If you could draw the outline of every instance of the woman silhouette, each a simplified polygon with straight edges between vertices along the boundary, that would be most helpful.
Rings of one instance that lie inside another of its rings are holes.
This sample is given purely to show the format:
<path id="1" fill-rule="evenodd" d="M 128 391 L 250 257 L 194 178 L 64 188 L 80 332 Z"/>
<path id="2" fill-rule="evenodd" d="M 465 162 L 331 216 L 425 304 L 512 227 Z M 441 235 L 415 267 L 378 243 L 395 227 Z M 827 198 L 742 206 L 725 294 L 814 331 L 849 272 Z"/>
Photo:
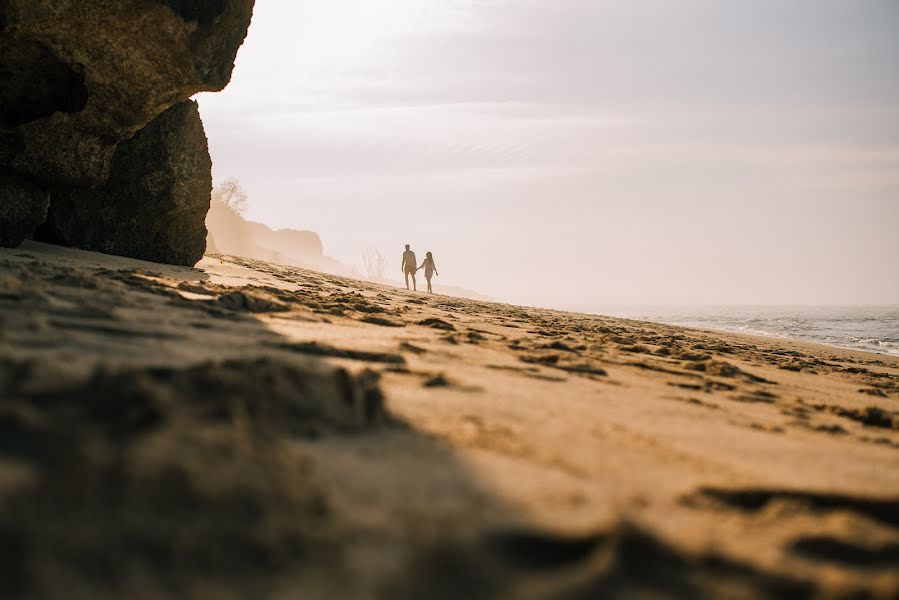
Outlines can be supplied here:
<path id="1" fill-rule="evenodd" d="M 428 251 L 422 264 L 419 269 L 425 268 L 425 277 L 427 281 L 427 289 L 428 293 L 433 293 L 431 282 L 432 275 L 439 275 L 431 252 Z"/>

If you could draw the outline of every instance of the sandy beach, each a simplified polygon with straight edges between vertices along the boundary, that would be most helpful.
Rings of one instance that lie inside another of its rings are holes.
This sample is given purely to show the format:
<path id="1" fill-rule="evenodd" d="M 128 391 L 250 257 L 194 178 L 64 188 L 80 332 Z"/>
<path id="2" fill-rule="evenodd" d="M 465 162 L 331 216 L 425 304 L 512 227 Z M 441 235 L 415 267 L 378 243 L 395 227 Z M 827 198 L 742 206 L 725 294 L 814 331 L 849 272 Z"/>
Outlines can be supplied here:
<path id="1" fill-rule="evenodd" d="M 208 255 L 193 270 L 28 242 L 18 250 L 0 249 L 0 504 L 0 586 L 9 598 L 198 597 L 340 598 L 857 597 L 894 598 L 899 591 L 899 359 L 828 347 L 424 294 L 228 256 Z"/>

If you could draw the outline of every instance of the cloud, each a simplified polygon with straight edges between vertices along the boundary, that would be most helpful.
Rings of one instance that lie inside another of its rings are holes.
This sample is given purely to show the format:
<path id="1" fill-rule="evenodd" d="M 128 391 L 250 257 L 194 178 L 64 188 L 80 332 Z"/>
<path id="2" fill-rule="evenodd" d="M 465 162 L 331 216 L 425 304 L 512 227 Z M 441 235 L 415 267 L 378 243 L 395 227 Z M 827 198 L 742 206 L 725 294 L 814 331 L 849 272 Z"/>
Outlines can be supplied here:
<path id="1" fill-rule="evenodd" d="M 777 301 L 778 284 L 791 281 L 791 254 L 821 261 L 790 299 L 849 298 L 899 298 L 899 281 L 877 282 L 876 272 L 898 270 L 899 242 L 893 231 L 899 215 L 899 74 L 899 4 L 890 0 L 759 0 L 752 2 L 629 0 L 382 0 L 334 0 L 327 2 L 261 2 L 229 90 L 200 98 L 218 177 L 238 175 L 251 195 L 253 216 L 276 225 L 317 228 L 335 253 L 352 263 L 362 242 L 376 236 L 385 247 L 413 231 L 439 248 L 448 278 L 498 297 L 528 301 L 531 272 L 548 270 L 540 301 L 552 298 L 685 299 L 703 280 L 748 301 Z M 852 250 L 840 253 L 819 233 L 841 227 Z M 585 276 L 579 263 L 600 260 L 607 264 L 600 278 Z M 848 255 L 860 262 L 850 285 L 838 269 Z M 766 284 L 754 292 L 737 284 L 748 276 Z M 515 248 L 517 260 L 506 262 L 507 248 Z"/>

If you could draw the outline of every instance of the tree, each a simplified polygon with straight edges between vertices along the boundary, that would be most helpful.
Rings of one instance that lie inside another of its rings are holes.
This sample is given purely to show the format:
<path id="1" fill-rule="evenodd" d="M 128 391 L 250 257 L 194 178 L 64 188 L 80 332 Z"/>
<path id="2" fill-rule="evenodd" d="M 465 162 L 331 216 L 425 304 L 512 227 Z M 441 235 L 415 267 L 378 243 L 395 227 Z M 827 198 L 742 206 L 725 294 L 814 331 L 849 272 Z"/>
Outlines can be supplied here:
<path id="1" fill-rule="evenodd" d="M 220 203 L 239 215 L 244 215 L 247 208 L 248 195 L 243 189 L 238 178 L 231 177 L 215 186 L 212 193 L 212 201 Z"/>
<path id="2" fill-rule="evenodd" d="M 369 280 L 374 281 L 382 280 L 386 264 L 386 260 L 383 254 L 378 250 L 372 247 L 368 247 L 363 250 L 362 256 L 363 264 Z"/>

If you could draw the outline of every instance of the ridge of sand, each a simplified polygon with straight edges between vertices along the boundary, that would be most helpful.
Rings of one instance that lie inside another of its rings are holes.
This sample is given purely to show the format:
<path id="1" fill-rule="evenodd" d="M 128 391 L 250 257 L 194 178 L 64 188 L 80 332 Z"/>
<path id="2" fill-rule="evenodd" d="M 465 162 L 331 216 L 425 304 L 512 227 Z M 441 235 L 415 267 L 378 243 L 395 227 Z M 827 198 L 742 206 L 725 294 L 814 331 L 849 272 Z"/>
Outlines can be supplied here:
<path id="1" fill-rule="evenodd" d="M 414 293 L 316 272 L 227 256 L 208 256 L 192 270 L 31 243 L 0 253 L 0 587 L 17 597 L 429 597 L 593 598 L 598 597 L 837 597 L 859 593 L 890 599 L 899 593 L 899 359 L 803 343 Z"/>

